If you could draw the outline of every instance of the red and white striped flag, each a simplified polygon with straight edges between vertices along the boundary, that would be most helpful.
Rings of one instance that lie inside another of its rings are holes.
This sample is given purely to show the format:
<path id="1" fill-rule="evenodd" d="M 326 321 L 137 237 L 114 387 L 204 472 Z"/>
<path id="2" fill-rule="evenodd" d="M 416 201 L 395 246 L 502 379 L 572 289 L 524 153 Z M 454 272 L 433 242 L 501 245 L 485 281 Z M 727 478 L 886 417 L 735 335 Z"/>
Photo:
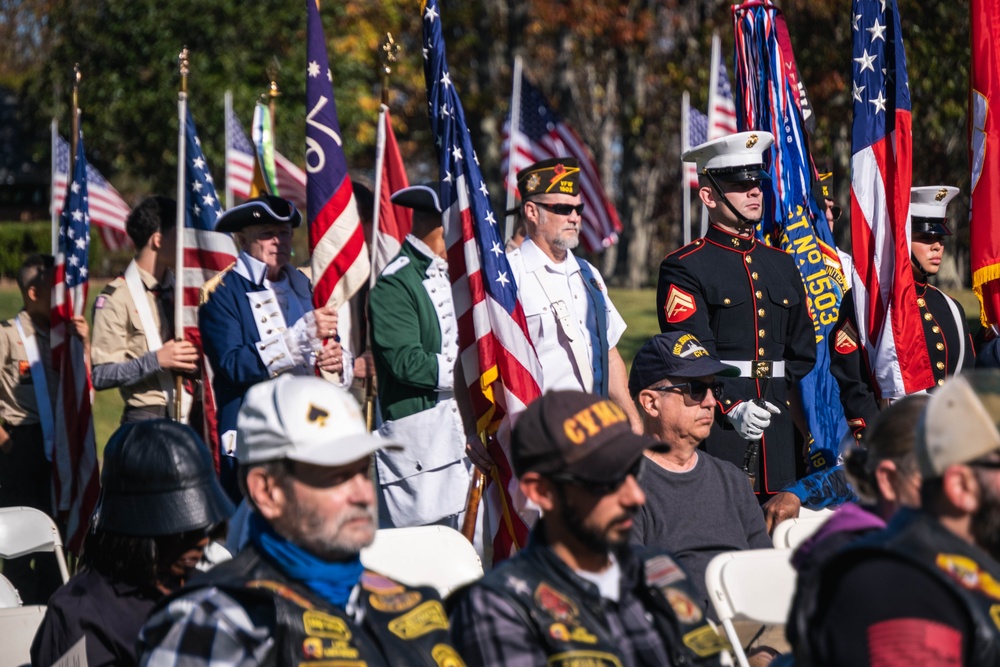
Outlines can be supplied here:
<path id="1" fill-rule="evenodd" d="M 73 334 L 72 317 L 83 314 L 87 298 L 90 227 L 87 169 L 82 129 L 78 133 L 77 154 L 60 221 L 51 307 L 51 330 L 50 335 L 53 369 L 58 378 L 57 404 L 52 407 L 55 420 L 53 458 L 55 510 L 67 516 L 67 548 L 79 555 L 99 493 L 99 475 L 92 415 L 92 385 L 82 341 Z"/>
<path id="2" fill-rule="evenodd" d="M 235 195 L 245 199 L 250 198 L 253 181 L 253 177 L 255 149 L 247 137 L 235 113 L 229 109 L 226 125 L 226 154 L 228 183 L 227 188 Z M 293 162 L 275 150 L 274 156 L 276 181 L 280 196 L 291 201 L 301 211 L 306 210 L 306 173 Z"/>
<path id="3" fill-rule="evenodd" d="M 688 106 L 687 113 L 688 137 L 682 139 L 682 154 L 691 148 L 698 146 L 707 141 L 708 117 L 695 108 Z M 688 185 L 693 190 L 697 190 L 699 186 L 696 163 L 690 162 L 684 162 L 684 170 Z"/>
<path id="4" fill-rule="evenodd" d="M 860 337 L 868 352 L 868 358 L 882 398 L 895 398 L 932 387 L 934 383 L 916 296 L 910 258 L 910 231 L 909 208 L 912 173 L 911 109 L 904 47 L 896 0 L 853 0 L 853 81 L 854 115 L 852 131 L 851 192 L 853 254 L 856 272 L 851 283 Z"/>
<path id="5" fill-rule="evenodd" d="M 87 164 L 87 174 L 89 197 L 89 207 L 92 222 L 97 225 L 97 229 L 106 248 L 112 251 L 117 251 L 129 248 L 133 245 L 126 232 L 126 220 L 131 210 L 112 185 L 91 165 Z M 70 145 L 61 137 L 55 134 L 53 149 L 55 157 L 55 172 L 52 176 L 52 204 L 55 215 L 60 216 L 66 195 L 70 168 Z"/>
<path id="6" fill-rule="evenodd" d="M 730 85 L 724 60 L 721 54 L 721 41 L 717 33 L 713 35 L 712 54 L 712 68 L 710 78 L 707 137 L 708 142 L 737 132 L 737 121 L 735 105 L 732 90 Z"/>
<path id="7" fill-rule="evenodd" d="M 314 305 L 318 308 L 328 304 L 338 307 L 347 301 L 367 280 L 370 274 L 370 261 L 343 150 L 330 69 L 319 11 L 315 0 L 307 0 L 307 55 L 306 90 L 308 114 L 306 119 L 307 201 Z"/>
<path id="8" fill-rule="evenodd" d="M 616 242 L 622 226 L 616 210 L 605 190 L 596 164 L 589 149 L 572 128 L 554 111 L 540 91 L 532 85 L 526 76 L 522 76 L 520 88 L 520 116 L 513 125 L 509 116 L 503 128 L 503 158 L 501 166 L 504 174 L 509 174 L 509 164 L 512 159 L 514 172 L 519 171 L 539 161 L 568 156 L 576 158 L 580 165 L 580 190 L 585 207 L 580 235 L 587 252 L 598 252 Z M 512 138 L 516 148 L 514 156 L 509 155 Z M 507 188 L 515 188 L 517 184 L 507 184 Z M 511 137 L 512 126 L 515 133 Z"/>
<path id="9" fill-rule="evenodd" d="M 379 175 L 378 199 L 373 230 L 372 276 L 378 276 L 381 271 L 399 252 L 406 236 L 412 229 L 412 209 L 391 204 L 391 194 L 409 186 L 407 176 L 392 127 L 389 109 L 383 105 L 380 110 L 378 132 L 376 170 Z"/>
<path id="10" fill-rule="evenodd" d="M 459 342 L 462 365 L 479 431 L 495 432 L 502 418 L 514 416 L 540 395 L 540 364 L 528 333 L 525 315 L 505 252 L 504 243 L 475 154 L 460 101 L 448 71 L 437 0 L 428 0 L 423 8 L 425 81 L 431 110 L 431 122 L 439 154 L 444 230 L 455 310 L 458 318 Z M 518 482 L 510 465 L 509 439 L 493 440 L 489 450 L 495 464 L 494 476 L 486 495 L 492 518 L 494 563 L 504 559 L 526 544 L 528 530 L 513 499 L 519 496 Z M 506 429 L 499 432 L 501 437 L 510 435 Z"/>

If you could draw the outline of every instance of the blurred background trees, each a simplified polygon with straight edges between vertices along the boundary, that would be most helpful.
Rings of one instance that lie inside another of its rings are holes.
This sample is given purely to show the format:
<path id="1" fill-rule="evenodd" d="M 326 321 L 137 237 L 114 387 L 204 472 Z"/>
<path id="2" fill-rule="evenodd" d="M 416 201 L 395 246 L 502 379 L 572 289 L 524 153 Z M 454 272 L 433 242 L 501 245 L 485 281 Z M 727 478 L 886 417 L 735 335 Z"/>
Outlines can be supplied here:
<path id="1" fill-rule="evenodd" d="M 616 284 L 633 288 L 653 284 L 659 259 L 681 243 L 680 98 L 687 89 L 694 107 L 706 109 L 711 33 L 719 30 L 731 78 L 733 42 L 731 5 L 717 0 L 440 0 L 449 60 L 496 207 L 503 207 L 500 134 L 509 104 L 513 56 L 522 55 L 526 73 L 591 147 L 625 227 L 619 244 L 595 259 Z M 9 0 L 0 3 L 0 87 L 16 95 L 20 136 L 0 139 L 20 142 L 31 161 L 48 169 L 48 122 L 55 115 L 67 136 L 72 65 L 79 62 L 84 75 L 81 97 L 89 158 L 131 202 L 151 192 L 175 191 L 177 54 L 185 44 L 191 51 L 190 104 L 208 160 L 219 183 L 224 171 L 223 92 L 233 90 L 235 111 L 248 130 L 253 104 L 269 85 L 268 69 L 277 58 L 279 90 L 277 141 L 279 151 L 300 162 L 304 147 L 305 12 L 301 2 L 105 0 Z M 378 46 L 389 31 L 404 48 L 393 76 L 390 100 L 396 131 L 413 181 L 436 176 L 422 76 L 420 7 L 414 0 L 341 0 L 321 3 L 345 148 L 354 173 L 371 176 L 380 90 Z M 900 0 L 913 106 L 914 184 L 954 184 L 964 193 L 951 208 L 958 270 L 951 279 L 967 282 L 967 111 L 969 56 L 968 12 L 964 4 Z M 848 203 L 851 106 L 851 15 L 846 0 L 784 0 L 780 5 L 786 17 L 798 65 L 818 119 L 811 146 L 817 165 L 834 169 L 839 202 Z"/>

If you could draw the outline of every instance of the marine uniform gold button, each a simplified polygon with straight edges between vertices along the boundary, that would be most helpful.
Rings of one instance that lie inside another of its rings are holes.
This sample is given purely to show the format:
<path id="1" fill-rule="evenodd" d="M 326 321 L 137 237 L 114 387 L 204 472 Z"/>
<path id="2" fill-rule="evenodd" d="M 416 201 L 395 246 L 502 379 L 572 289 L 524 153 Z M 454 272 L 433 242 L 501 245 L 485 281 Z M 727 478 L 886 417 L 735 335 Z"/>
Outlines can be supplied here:
<path id="1" fill-rule="evenodd" d="M 783 303 L 784 305 L 788 305 L 788 299 L 783 299 Z"/>
<path id="2" fill-rule="evenodd" d="M 757 280 L 759 277 L 759 276 L 757 272 L 753 272 L 751 275 L 751 276 L 753 280 Z"/>
<path id="3" fill-rule="evenodd" d="M 936 325 L 932 327 L 932 332 L 936 334 L 940 333 L 940 328 Z"/>
<path id="4" fill-rule="evenodd" d="M 940 361 L 936 363 L 936 368 L 939 370 L 945 370 L 945 363 Z"/>
<path id="5" fill-rule="evenodd" d="M 731 303 L 731 299 L 725 297 L 723 301 L 724 305 L 730 305 Z"/>
<path id="6" fill-rule="evenodd" d="M 944 350 L 944 345 L 942 342 L 938 342 L 935 346 L 937 350 Z"/>
<path id="7" fill-rule="evenodd" d="M 755 293 L 755 297 L 759 299 L 763 297 L 763 295 L 762 291 L 758 290 Z"/>
<path id="8" fill-rule="evenodd" d="M 766 312 L 763 308 L 758 310 L 758 316 L 760 317 L 764 317 L 766 313 Z"/>
<path id="9" fill-rule="evenodd" d="M 752 262 L 752 257 L 748 255 L 745 257 L 746 263 L 751 264 Z"/>
<path id="10" fill-rule="evenodd" d="M 925 313 L 924 315 L 924 319 L 928 321 L 932 320 L 933 318 L 932 314 L 930 313 Z"/>
<path id="11" fill-rule="evenodd" d="M 765 337 L 766 333 L 767 332 L 763 329 L 760 329 L 758 332 L 758 337 L 761 338 Z"/>
<path id="12" fill-rule="evenodd" d="M 758 354 L 759 356 L 763 356 L 765 353 L 765 351 L 763 347 L 759 347 L 761 348 L 758 348 Z"/>
<path id="13" fill-rule="evenodd" d="M 937 382 L 938 386 L 940 386 L 944 384 L 944 379 L 939 379 Z"/>
<path id="14" fill-rule="evenodd" d="M 918 298 L 917 301 L 917 305 L 922 308 L 925 307 L 926 303 L 924 299 L 922 298 Z"/>

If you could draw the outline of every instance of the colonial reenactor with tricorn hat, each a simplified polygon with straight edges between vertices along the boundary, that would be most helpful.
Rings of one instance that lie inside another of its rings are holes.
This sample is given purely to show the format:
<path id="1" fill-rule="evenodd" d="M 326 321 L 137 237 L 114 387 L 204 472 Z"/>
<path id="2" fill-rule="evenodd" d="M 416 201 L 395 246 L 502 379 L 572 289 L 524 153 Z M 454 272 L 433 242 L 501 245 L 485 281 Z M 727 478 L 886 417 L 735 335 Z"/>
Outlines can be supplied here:
<path id="1" fill-rule="evenodd" d="M 661 332 L 685 331 L 694 335 L 712 354 L 741 371 L 739 377 L 721 379 L 725 397 L 718 403 L 715 427 L 705 441 L 705 449 L 712 455 L 740 466 L 750 477 L 761 500 L 795 481 L 801 464 L 792 415 L 799 402 L 797 382 L 813 368 L 816 356 L 816 343 L 801 277 L 791 257 L 780 249 L 769 247 L 755 240 L 754 232 L 765 211 L 760 182 L 770 178 L 765 170 L 765 157 L 774 140 L 771 134 L 760 130 L 730 135 L 693 148 L 682 157 L 697 164 L 701 200 L 708 209 L 710 226 L 705 236 L 668 255 L 661 264 L 657 292 L 657 310 Z"/>
<path id="2" fill-rule="evenodd" d="M 541 390 L 565 389 L 589 392 L 609 397 L 625 411 L 634 430 L 642 427 L 628 392 L 626 367 L 616 347 L 627 326 L 610 300 L 605 283 L 595 267 L 571 252 L 578 245 L 584 207 L 581 196 L 579 163 L 575 158 L 561 157 L 535 163 L 517 174 L 522 216 L 529 237 L 518 248 L 507 255 L 527 321 L 528 331 L 542 367 Z"/>
<path id="3" fill-rule="evenodd" d="M 962 305 L 928 283 L 928 279 L 938 273 L 943 258 L 945 237 L 952 235 L 947 219 L 947 205 L 959 192 L 958 188 L 946 186 L 924 186 L 911 188 L 910 212 L 911 224 L 911 264 L 914 278 L 916 297 L 934 381 L 933 385 L 921 389 L 933 389 L 943 384 L 948 377 L 975 366 L 975 356 Z M 886 403 L 879 394 L 866 353 L 861 347 L 852 292 L 848 291 L 843 298 L 838 321 L 829 342 L 832 372 L 840 387 L 841 399 L 848 422 L 855 439 L 859 440 L 878 412 Z"/>

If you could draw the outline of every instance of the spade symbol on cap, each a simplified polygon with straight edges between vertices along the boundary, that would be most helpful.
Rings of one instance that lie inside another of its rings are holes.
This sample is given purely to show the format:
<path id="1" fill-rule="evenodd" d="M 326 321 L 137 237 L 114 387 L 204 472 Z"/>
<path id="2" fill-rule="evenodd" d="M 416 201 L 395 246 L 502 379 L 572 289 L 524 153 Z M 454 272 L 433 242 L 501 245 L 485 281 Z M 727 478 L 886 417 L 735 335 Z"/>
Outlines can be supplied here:
<path id="1" fill-rule="evenodd" d="M 326 423 L 326 420 L 330 413 L 328 411 L 310 404 L 307 416 L 308 421 L 312 423 L 317 422 L 320 427 L 325 427 Z"/>

